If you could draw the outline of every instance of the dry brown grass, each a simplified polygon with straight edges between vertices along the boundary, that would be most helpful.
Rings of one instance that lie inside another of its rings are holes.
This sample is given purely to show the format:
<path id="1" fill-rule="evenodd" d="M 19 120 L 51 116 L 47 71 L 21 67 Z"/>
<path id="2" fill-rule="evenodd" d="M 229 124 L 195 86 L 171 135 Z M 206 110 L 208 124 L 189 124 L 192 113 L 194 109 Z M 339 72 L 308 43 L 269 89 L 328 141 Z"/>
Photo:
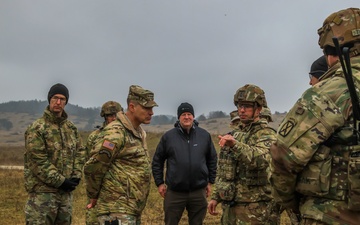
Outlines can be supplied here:
<path id="1" fill-rule="evenodd" d="M 27 198 L 27 194 L 24 189 L 24 185 L 23 172 L 20 170 L 8 170 L 0 169 L 0 202 L 1 200 L 0 209 L 0 218 L 1 224 L 25 224 L 24 213 L 24 207 Z M 163 224 L 163 200 L 158 193 L 156 187 L 152 184 L 151 190 L 147 204 L 142 216 L 143 225 L 154 225 Z M 84 183 L 81 183 L 79 187 L 74 191 L 73 214 L 73 224 L 76 225 L 85 224 L 85 208 L 87 201 Z M 216 225 L 220 224 L 221 211 L 221 206 L 219 205 L 217 210 L 220 212 L 219 216 L 212 216 L 207 214 L 203 225 Z M 184 225 L 188 224 L 186 214 L 185 212 L 179 224 Z M 286 215 L 282 215 L 282 225 L 289 224 L 289 221 Z"/>

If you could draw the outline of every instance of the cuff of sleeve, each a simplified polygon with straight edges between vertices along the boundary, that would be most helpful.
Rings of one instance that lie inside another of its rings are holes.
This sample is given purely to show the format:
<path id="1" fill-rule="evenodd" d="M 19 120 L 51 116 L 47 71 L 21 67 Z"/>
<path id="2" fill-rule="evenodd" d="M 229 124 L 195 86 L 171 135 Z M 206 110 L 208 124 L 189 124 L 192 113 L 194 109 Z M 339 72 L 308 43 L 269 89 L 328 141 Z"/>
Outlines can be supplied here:
<path id="1" fill-rule="evenodd" d="M 59 179 L 57 183 L 55 185 L 56 188 L 58 188 L 62 185 L 60 184 L 63 184 L 66 178 L 62 176 L 61 179 Z"/>
<path id="2" fill-rule="evenodd" d="M 157 188 L 158 187 L 163 184 L 165 183 L 163 182 L 158 182 L 160 183 L 156 183 Z"/>

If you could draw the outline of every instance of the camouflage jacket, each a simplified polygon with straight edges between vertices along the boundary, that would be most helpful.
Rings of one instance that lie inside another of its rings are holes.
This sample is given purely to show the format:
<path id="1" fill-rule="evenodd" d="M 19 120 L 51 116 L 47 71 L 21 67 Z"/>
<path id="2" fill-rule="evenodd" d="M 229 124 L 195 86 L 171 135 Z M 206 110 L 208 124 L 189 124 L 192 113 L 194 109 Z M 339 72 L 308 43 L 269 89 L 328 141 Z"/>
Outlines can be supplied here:
<path id="1" fill-rule="evenodd" d="M 86 146 L 86 151 L 85 155 L 86 161 L 91 157 L 90 152 L 93 147 L 95 144 L 95 143 L 97 136 L 100 132 L 106 126 L 105 121 L 101 127 L 98 126 L 96 130 L 92 131 L 89 135 L 87 139 Z"/>
<path id="2" fill-rule="evenodd" d="M 232 133 L 237 142 L 233 148 L 225 147 L 220 150 L 219 161 L 215 186 L 212 196 L 212 198 L 219 202 L 223 201 L 222 195 L 220 190 L 224 188 L 230 180 L 233 184 L 234 189 L 235 187 L 233 200 L 237 203 L 245 203 L 271 200 L 271 189 L 268 180 L 267 182 L 269 161 L 270 157 L 269 152 L 270 145 L 275 141 L 275 132 L 272 128 L 268 127 L 268 123 L 264 118 L 259 120 L 244 127 L 240 125 L 238 129 L 234 130 Z M 225 165 L 229 155 L 230 155 L 234 169 L 235 174 L 229 179 L 227 179 L 228 173 L 227 165 Z M 223 153 L 225 156 L 226 160 L 224 161 Z"/>
<path id="3" fill-rule="evenodd" d="M 86 184 L 86 189 L 88 197 L 92 199 L 97 199 L 97 203 L 96 208 L 99 216 L 110 213 L 120 213 L 134 215 L 140 215 L 145 206 L 150 187 L 151 169 L 150 160 L 146 143 L 146 132 L 140 127 L 136 130 L 123 112 L 117 113 L 117 119 L 105 127 L 97 136 L 96 143 L 91 150 L 91 157 L 86 163 L 84 167 L 84 173 Z"/>
<path id="4" fill-rule="evenodd" d="M 24 167 L 25 187 L 28 192 L 57 192 L 60 185 L 64 182 L 65 178 L 69 178 L 73 177 L 77 178 L 81 178 L 82 172 L 82 168 L 84 161 L 84 149 L 81 144 L 81 139 L 78 131 L 74 124 L 67 119 L 67 115 L 64 111 L 61 118 L 54 117 L 54 114 L 49 111 L 49 107 L 47 107 L 44 112 L 43 116 L 31 124 L 27 129 L 25 133 L 25 144 Z"/>
<path id="5" fill-rule="evenodd" d="M 339 62 L 332 67 L 320 78 L 320 82 L 304 92 L 302 96 L 288 113 L 279 127 L 277 134 L 277 141 L 271 148 L 271 154 L 272 158 L 271 169 L 272 174 L 270 179 L 273 187 L 273 195 L 276 201 L 286 208 L 298 210 L 298 195 L 296 191 L 303 171 L 308 168 L 311 173 L 316 173 L 316 167 L 311 167 L 312 163 L 318 161 L 317 157 L 322 155 L 324 149 L 328 148 L 323 144 L 334 132 L 351 123 L 352 117 L 351 101 L 343 72 Z M 325 197 L 316 197 L 308 196 L 303 194 L 300 209 L 302 216 L 334 224 L 353 224 L 346 217 L 360 221 L 360 216 L 358 212 L 350 212 L 347 208 L 346 203 L 343 197 L 347 190 L 347 162 L 342 162 L 345 166 L 345 171 L 341 170 L 337 171 L 333 170 L 320 179 L 319 181 L 333 179 L 333 181 L 325 187 L 330 194 L 333 191 L 333 198 Z M 355 88 L 359 91 L 360 85 L 360 56 L 351 58 L 352 69 Z M 336 155 L 343 156 L 349 153 L 331 150 L 327 150 L 331 152 L 329 158 L 330 169 L 337 163 L 334 157 Z M 337 197 L 344 200 L 336 200 Z"/>

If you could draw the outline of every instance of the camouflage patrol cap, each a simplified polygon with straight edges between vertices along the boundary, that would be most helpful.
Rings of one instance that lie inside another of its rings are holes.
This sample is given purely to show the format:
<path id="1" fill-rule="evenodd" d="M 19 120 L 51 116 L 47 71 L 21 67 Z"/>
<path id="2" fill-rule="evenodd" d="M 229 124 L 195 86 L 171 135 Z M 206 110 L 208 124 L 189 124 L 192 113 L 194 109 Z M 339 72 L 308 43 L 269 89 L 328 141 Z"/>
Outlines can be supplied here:
<path id="1" fill-rule="evenodd" d="M 246 85 L 242 87 L 237 90 L 234 96 L 234 102 L 235 106 L 237 106 L 239 102 L 255 102 L 260 106 L 267 106 L 267 103 L 265 98 L 265 94 L 263 90 L 257 86 L 255 85 L 250 84 L 246 84 Z"/>
<path id="2" fill-rule="evenodd" d="M 266 107 L 263 107 L 260 113 L 260 118 L 264 118 L 268 120 L 268 122 L 273 122 L 272 115 L 270 108 Z"/>
<path id="3" fill-rule="evenodd" d="M 360 8 L 349 8 L 330 14 L 325 20 L 322 27 L 318 29 L 319 39 L 318 43 L 323 50 L 327 46 L 335 47 L 332 38 L 337 36 L 340 46 L 342 46 L 348 43 L 360 42 Z"/>
<path id="4" fill-rule="evenodd" d="M 113 101 L 109 101 L 105 103 L 102 106 L 100 114 L 101 117 L 105 117 L 105 115 L 114 114 L 115 114 L 120 111 L 123 111 L 123 109 L 119 102 Z"/>
<path id="5" fill-rule="evenodd" d="M 132 100 L 137 102 L 144 107 L 148 108 L 156 106 L 158 106 L 156 102 L 154 100 L 154 93 L 148 90 L 143 89 L 141 86 L 135 85 L 131 85 L 129 89 L 128 100 Z"/>

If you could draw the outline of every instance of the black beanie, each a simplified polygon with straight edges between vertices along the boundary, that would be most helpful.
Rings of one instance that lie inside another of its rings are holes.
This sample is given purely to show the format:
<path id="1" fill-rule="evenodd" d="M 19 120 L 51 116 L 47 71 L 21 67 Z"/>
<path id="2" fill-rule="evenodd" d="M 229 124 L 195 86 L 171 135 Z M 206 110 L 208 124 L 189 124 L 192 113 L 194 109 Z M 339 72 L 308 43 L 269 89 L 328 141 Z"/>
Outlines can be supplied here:
<path id="1" fill-rule="evenodd" d="M 178 119 L 182 113 L 187 112 L 191 113 L 195 118 L 193 106 L 189 103 L 185 102 L 186 103 L 181 103 L 179 107 L 178 108 L 177 113 Z"/>
<path id="2" fill-rule="evenodd" d="M 64 84 L 56 83 L 58 84 L 53 85 L 50 89 L 48 93 L 48 101 L 50 104 L 50 99 L 56 94 L 61 94 L 65 96 L 66 98 L 66 104 L 67 104 L 69 97 L 69 92 L 66 86 L 62 85 Z"/>
<path id="3" fill-rule="evenodd" d="M 328 67 L 326 59 L 324 55 L 323 55 L 313 62 L 311 66 L 311 71 L 308 73 L 311 75 L 317 78 L 318 78 L 324 74 L 328 69 Z"/>

